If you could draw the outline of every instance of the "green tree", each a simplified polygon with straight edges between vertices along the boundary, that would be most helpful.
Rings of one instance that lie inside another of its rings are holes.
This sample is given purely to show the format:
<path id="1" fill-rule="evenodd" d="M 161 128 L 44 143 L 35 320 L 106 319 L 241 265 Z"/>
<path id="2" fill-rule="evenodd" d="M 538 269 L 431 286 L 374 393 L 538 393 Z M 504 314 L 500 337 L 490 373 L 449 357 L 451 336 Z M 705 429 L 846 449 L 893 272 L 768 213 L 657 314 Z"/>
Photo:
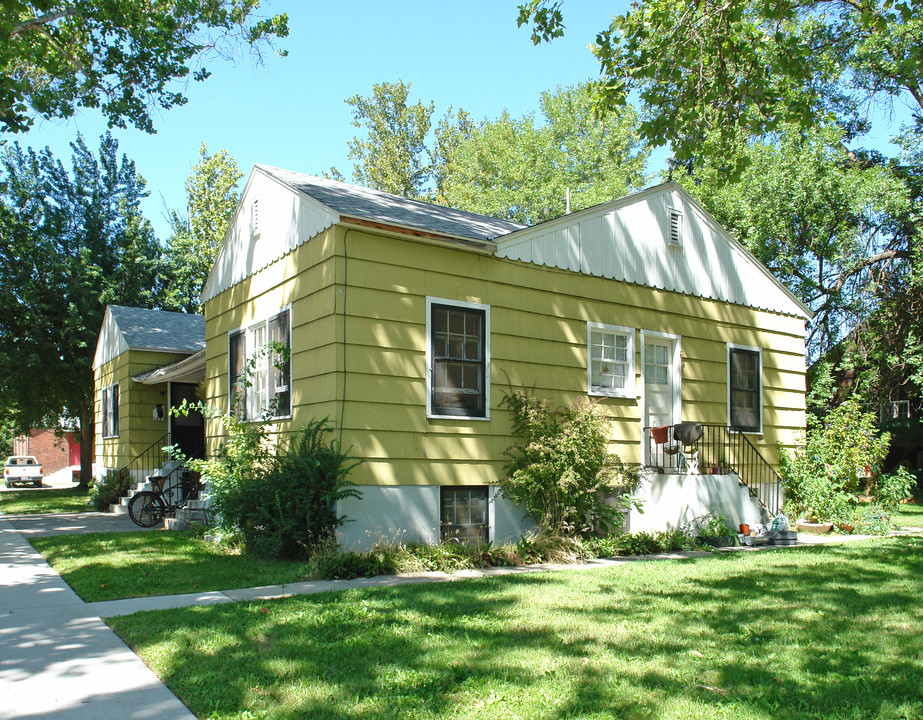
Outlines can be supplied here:
<path id="1" fill-rule="evenodd" d="M 354 161 L 353 181 L 367 187 L 410 198 L 422 198 L 429 183 L 431 170 L 427 143 L 434 107 L 431 101 L 427 106 L 420 101 L 412 105 L 408 104 L 410 83 L 399 82 L 374 84 L 370 98 L 356 95 L 345 101 L 353 108 L 353 126 L 365 129 L 367 138 L 354 137 L 349 143 L 348 159 Z M 334 169 L 334 176 L 343 177 Z"/>
<path id="2" fill-rule="evenodd" d="M 625 105 L 630 92 L 638 92 L 642 105 L 641 136 L 657 145 L 670 144 L 679 160 L 726 152 L 729 145 L 741 145 L 749 135 L 762 135 L 792 123 L 806 130 L 835 118 L 845 127 L 860 129 L 866 124 L 865 112 L 876 103 L 903 100 L 912 105 L 918 122 L 923 121 L 923 6 L 920 0 L 784 0 L 777 2 L 746 0 L 741 2 L 650 0 L 636 4 L 597 35 L 593 50 L 600 63 L 599 99 L 610 107 Z M 532 25 L 534 43 L 550 40 L 564 33 L 563 0 L 530 0 L 520 5 L 519 25 Z"/>
<path id="3" fill-rule="evenodd" d="M 165 2 L 69 0 L 2 0 L 0 18 L 0 132 L 21 132 L 28 129 L 36 117 L 70 117 L 81 107 L 99 108 L 112 126 L 125 127 L 127 123 L 153 133 L 152 111 L 156 108 L 166 109 L 187 102 L 178 81 L 206 79 L 210 73 L 204 63 L 217 56 L 229 57 L 240 44 L 247 44 L 258 56 L 262 47 L 288 34 L 286 14 L 257 19 L 260 0 L 170 0 Z"/>
<path id="4" fill-rule="evenodd" d="M 816 358 L 828 350 L 878 305 L 880 283 L 909 258 L 908 236 L 896 221 L 907 214 L 911 206 L 907 185 L 884 164 L 842 156 L 842 132 L 833 127 L 806 132 L 789 125 L 784 131 L 748 146 L 741 176 L 737 182 L 724 183 L 728 156 L 702 156 L 693 174 L 674 173 L 674 177 L 702 202 L 720 222 L 816 313 L 808 332 L 809 356 Z"/>
<path id="5" fill-rule="evenodd" d="M 164 300 L 165 308 L 197 313 L 201 309 L 199 297 L 223 238 L 236 210 L 239 196 L 237 185 L 243 174 L 232 156 L 225 149 L 213 154 L 208 153 L 207 145 L 203 143 L 199 152 L 199 159 L 185 182 L 187 205 L 186 217 L 182 217 L 176 210 L 171 213 L 172 236 L 169 241 L 167 254 L 170 282 Z"/>
<path id="6" fill-rule="evenodd" d="M 447 159 L 442 193 L 448 204 L 471 211 L 531 224 L 561 216 L 566 212 L 569 193 L 571 210 L 578 210 L 623 196 L 644 183 L 644 169 L 648 155 L 637 133 L 637 116 L 629 106 L 623 112 L 597 117 L 587 85 L 577 85 L 542 93 L 540 104 L 544 118 L 538 125 L 531 115 L 513 119 L 506 111 L 496 120 L 486 119 L 467 130 L 465 137 L 458 138 Z"/>
<path id="7" fill-rule="evenodd" d="M 91 455 L 94 438 L 94 392 L 92 364 L 97 337 L 107 304 L 126 304 L 155 308 L 160 292 L 161 248 L 148 221 L 140 214 L 140 201 L 146 196 L 145 183 L 126 156 L 118 157 L 118 142 L 108 134 L 101 138 L 98 156 L 91 152 L 81 136 L 72 144 L 73 154 L 70 172 L 46 149 L 38 153 L 15 144 L 0 153 L 0 306 L 0 394 L 18 432 L 37 425 L 52 427 L 75 421 L 79 429 L 81 445 L 81 486 L 86 487 L 91 475 Z"/>
<path id="8" fill-rule="evenodd" d="M 636 114 L 630 109 L 597 119 L 587 85 L 577 85 L 541 95 L 542 121 L 537 123 L 531 115 L 515 119 L 505 112 L 497 119 L 474 122 L 466 111 L 449 109 L 434 129 L 431 122 L 435 111 L 434 103 L 408 105 L 410 84 L 374 84 L 372 97 L 355 96 L 347 101 L 354 109 L 354 126 L 366 129 L 367 137 L 351 140 L 349 157 L 356 162 L 353 180 L 359 184 L 411 198 L 431 201 L 493 216 L 535 222 L 565 214 L 568 189 L 573 210 L 617 198 L 643 182 L 643 169 L 648 156 L 636 133 Z M 329 174 L 338 180 L 344 177 L 334 167 Z"/>

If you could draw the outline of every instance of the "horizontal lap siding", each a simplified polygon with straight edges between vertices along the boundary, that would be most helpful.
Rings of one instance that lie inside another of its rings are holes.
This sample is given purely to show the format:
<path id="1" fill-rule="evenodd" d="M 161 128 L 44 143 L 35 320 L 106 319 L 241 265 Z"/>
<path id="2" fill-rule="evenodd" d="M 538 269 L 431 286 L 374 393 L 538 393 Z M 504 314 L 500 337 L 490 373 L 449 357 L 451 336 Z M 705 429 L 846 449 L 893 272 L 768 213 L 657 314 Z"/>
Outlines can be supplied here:
<path id="1" fill-rule="evenodd" d="M 229 410 L 228 339 L 230 332 L 267 318 L 286 306 L 291 305 L 292 419 L 281 420 L 270 427 L 272 432 L 288 433 L 303 426 L 310 419 L 327 417 L 335 423 L 339 406 L 336 401 L 337 381 L 336 319 L 334 314 L 336 299 L 335 231 L 331 229 L 311 239 L 263 270 L 220 294 L 206 304 L 206 383 L 208 403 L 225 413 Z M 209 453 L 215 453 L 223 433 L 219 422 L 210 419 L 206 425 Z"/>
<path id="2" fill-rule="evenodd" d="M 344 320 L 345 397 L 343 403 L 343 442 L 368 461 L 357 469 L 354 479 L 363 484 L 465 484 L 497 479 L 502 471 L 504 450 L 511 444 L 509 413 L 497 406 L 510 388 L 531 388 L 558 405 L 586 395 L 586 322 L 593 321 L 682 336 L 683 357 L 683 418 L 719 424 L 727 423 L 727 342 L 763 348 L 764 436 L 750 436 L 774 462 L 776 442 L 791 443 L 794 431 L 803 425 L 804 396 L 803 322 L 799 319 L 564 271 L 351 230 L 346 237 Z M 489 421 L 425 418 L 425 297 L 485 303 L 491 307 L 491 416 Z M 641 358 L 636 354 L 636 399 L 606 398 L 600 400 L 613 422 L 612 449 L 629 462 L 639 462 Z M 640 336 L 636 331 L 636 352 L 640 353 Z"/>
<path id="3" fill-rule="evenodd" d="M 155 404 L 168 407 L 167 384 L 147 385 L 135 382 L 132 378 L 145 372 L 177 362 L 189 356 L 183 354 L 129 349 L 97 370 L 95 385 L 96 450 L 98 461 L 105 467 L 122 468 L 154 444 L 160 441 L 168 431 L 168 421 L 154 421 L 153 416 Z M 102 389 L 119 382 L 119 434 L 117 438 L 108 438 L 100 441 L 102 414 Z"/>

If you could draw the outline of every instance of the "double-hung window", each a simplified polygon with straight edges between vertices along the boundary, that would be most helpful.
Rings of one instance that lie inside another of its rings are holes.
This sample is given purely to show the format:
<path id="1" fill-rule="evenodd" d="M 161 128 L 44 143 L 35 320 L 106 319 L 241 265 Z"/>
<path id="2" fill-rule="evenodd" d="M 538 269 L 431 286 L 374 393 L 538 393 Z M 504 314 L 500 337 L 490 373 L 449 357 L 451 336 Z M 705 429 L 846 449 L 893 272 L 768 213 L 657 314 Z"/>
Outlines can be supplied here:
<path id="1" fill-rule="evenodd" d="M 119 436 L 119 384 L 117 383 L 102 389 L 102 397 L 101 408 L 102 414 L 101 421 L 102 437 L 107 438 Z"/>
<path id="2" fill-rule="evenodd" d="M 592 395 L 623 397 L 635 397 L 635 368 L 634 329 L 600 323 L 588 322 L 587 327 L 588 357 L 588 392 Z"/>
<path id="3" fill-rule="evenodd" d="M 427 298 L 427 415 L 432 417 L 447 416 L 478 418 L 488 418 L 489 404 L 489 305 Z"/>
<path id="4" fill-rule="evenodd" d="M 242 419 L 254 420 L 264 418 L 286 417 L 291 415 L 290 307 L 267 319 L 229 334 L 229 379 L 231 411 Z"/>
<path id="5" fill-rule="evenodd" d="M 762 385 L 761 370 L 761 350 L 756 348 L 728 345 L 728 405 L 729 423 L 732 428 L 745 432 L 762 433 L 761 394 Z"/>

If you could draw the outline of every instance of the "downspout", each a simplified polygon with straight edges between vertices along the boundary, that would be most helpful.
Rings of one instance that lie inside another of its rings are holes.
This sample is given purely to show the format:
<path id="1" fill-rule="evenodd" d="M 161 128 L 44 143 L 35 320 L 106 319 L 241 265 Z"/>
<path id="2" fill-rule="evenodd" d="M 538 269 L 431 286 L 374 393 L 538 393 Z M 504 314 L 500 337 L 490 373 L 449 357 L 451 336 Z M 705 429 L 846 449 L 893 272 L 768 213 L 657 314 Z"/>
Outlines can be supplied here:
<path id="1" fill-rule="evenodd" d="M 348 282 L 348 261 L 347 240 L 350 233 L 355 231 L 348 228 L 343 237 L 342 255 L 343 261 L 342 296 L 335 299 L 341 301 L 340 335 L 341 339 L 341 350 L 339 354 L 338 362 L 342 371 L 342 379 L 340 389 L 340 410 L 337 425 L 337 433 L 338 443 L 342 446 L 346 396 L 347 380 L 346 355 L 346 316 L 347 312 L 346 305 Z"/>

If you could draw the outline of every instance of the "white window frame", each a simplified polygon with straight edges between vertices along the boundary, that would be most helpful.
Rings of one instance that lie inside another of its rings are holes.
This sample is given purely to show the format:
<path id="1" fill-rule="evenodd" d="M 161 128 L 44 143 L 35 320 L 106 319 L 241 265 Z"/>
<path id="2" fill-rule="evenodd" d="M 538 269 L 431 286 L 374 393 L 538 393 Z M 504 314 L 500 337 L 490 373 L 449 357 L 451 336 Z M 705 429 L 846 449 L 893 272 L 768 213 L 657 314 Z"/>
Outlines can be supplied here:
<path id="1" fill-rule="evenodd" d="M 426 417 L 430 419 L 475 420 L 479 421 L 490 420 L 490 363 L 491 359 L 490 350 L 490 306 L 486 304 L 453 300 L 449 299 L 427 296 L 426 305 Z M 433 358 L 432 335 L 432 305 L 444 305 L 466 309 L 483 311 L 484 315 L 484 416 L 441 414 L 433 411 L 432 402 L 433 379 L 432 374 Z"/>
<path id="2" fill-rule="evenodd" d="M 120 402 L 119 383 L 114 383 L 102 389 L 101 406 L 101 435 L 102 439 L 115 438 L 119 437 L 120 411 L 119 404 Z"/>
<path id="3" fill-rule="evenodd" d="M 763 388 L 763 376 L 764 372 L 762 358 L 762 349 L 758 347 L 727 343 L 726 357 L 727 371 L 727 423 L 732 432 L 740 432 L 744 434 L 763 435 L 764 413 Z M 731 354 L 733 350 L 751 352 L 756 353 L 758 365 L 758 380 L 757 395 L 759 407 L 759 425 L 756 430 L 748 429 L 738 430 L 732 426 L 731 389 Z"/>
<path id="4" fill-rule="evenodd" d="M 232 337 L 243 335 L 244 373 L 248 364 L 258 352 L 262 355 L 257 360 L 266 365 L 260 372 L 264 378 L 264 386 L 260 388 L 251 387 L 246 389 L 246 402 L 242 413 L 237 409 L 238 417 L 247 421 L 258 421 L 262 420 L 273 421 L 291 419 L 293 410 L 291 357 L 288 362 L 288 382 L 283 391 L 288 393 L 289 398 L 287 412 L 269 416 L 265 415 L 278 388 L 270 388 L 274 374 L 270 365 L 270 353 L 264 351 L 269 342 L 271 321 L 284 314 L 288 314 L 288 335 L 286 344 L 291 354 L 292 344 L 292 320 L 291 303 L 258 321 L 229 331 L 227 352 L 228 362 L 227 372 L 228 380 L 228 404 L 229 412 L 234 413 L 235 384 L 230 364 Z M 265 333 L 266 342 L 257 350 L 254 346 L 253 336 L 256 332 Z M 254 411 L 251 407 L 261 395 L 266 398 L 265 406 Z"/>
<path id="5" fill-rule="evenodd" d="M 587 322 L 587 394 L 593 396 L 610 397 L 636 398 L 635 329 L 626 327 L 596 322 Z M 593 385 L 593 354 L 592 335 L 594 331 L 615 336 L 624 336 L 627 340 L 627 357 L 624 388 L 610 388 Z"/>

